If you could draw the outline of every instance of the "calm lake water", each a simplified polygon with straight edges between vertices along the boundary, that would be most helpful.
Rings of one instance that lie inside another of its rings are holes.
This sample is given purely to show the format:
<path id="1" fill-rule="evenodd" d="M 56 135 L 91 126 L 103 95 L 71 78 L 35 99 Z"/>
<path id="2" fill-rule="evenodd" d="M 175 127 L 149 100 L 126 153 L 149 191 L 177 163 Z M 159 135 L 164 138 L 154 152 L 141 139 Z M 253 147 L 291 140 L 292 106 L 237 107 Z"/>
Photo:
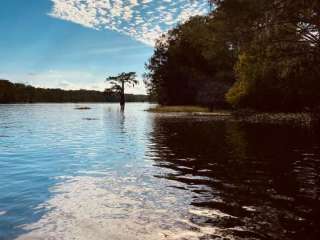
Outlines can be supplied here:
<path id="1" fill-rule="evenodd" d="M 113 240 L 212 239 L 320 239 L 320 131 L 295 126 L 281 125 L 226 123 L 212 120 L 207 117 L 191 117 L 175 115 L 164 115 L 145 112 L 149 104 L 128 104 L 124 115 L 116 104 L 90 104 L 91 110 L 74 110 L 80 104 L 36 104 L 32 105 L 0 105 L 0 239 L 49 239 Z"/>

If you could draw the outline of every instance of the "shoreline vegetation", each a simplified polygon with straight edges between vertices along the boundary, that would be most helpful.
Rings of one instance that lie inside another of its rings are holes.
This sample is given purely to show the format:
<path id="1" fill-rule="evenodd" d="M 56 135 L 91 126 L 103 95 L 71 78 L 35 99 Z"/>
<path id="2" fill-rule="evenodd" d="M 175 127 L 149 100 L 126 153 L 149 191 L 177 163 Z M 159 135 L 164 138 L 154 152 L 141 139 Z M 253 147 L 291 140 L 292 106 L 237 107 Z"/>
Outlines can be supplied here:
<path id="1" fill-rule="evenodd" d="M 243 109 L 253 109 L 258 112 L 320 112 L 320 85 L 319 81 L 320 73 L 320 10 L 320 2 L 315 0 L 255 0 L 209 0 L 214 6 L 207 16 L 194 16 L 186 22 L 178 25 L 160 37 L 156 42 L 153 55 L 146 64 L 146 72 L 144 77 L 148 92 L 160 105 L 195 105 L 206 106 L 212 109 L 233 109 L 237 111 Z"/>
<path id="2" fill-rule="evenodd" d="M 0 104 L 13 103 L 108 103 L 106 102 L 112 103 L 119 102 L 119 95 L 111 95 L 106 92 L 93 90 L 87 90 L 83 89 L 79 90 L 71 90 L 55 89 L 39 88 L 19 83 L 13 83 L 7 80 L 0 79 Z M 149 97 L 145 95 L 125 94 L 126 102 L 145 102 L 149 101 Z"/>
<path id="3" fill-rule="evenodd" d="M 157 106 L 155 107 L 150 108 L 146 111 L 150 112 L 159 113 L 176 113 L 180 112 L 185 113 L 208 113 L 210 112 L 209 108 L 205 107 L 197 106 Z"/>
<path id="4" fill-rule="evenodd" d="M 210 110 L 209 108 L 198 106 L 158 106 L 147 109 L 146 111 L 152 113 L 164 114 L 169 117 L 172 113 L 175 117 L 177 115 L 201 117 L 210 117 L 210 119 L 218 121 L 240 122 L 255 123 L 260 123 L 283 124 L 297 124 L 305 126 L 309 126 L 315 123 L 319 122 L 319 116 L 311 112 L 260 112 L 252 110 L 245 109 L 239 110 Z"/>

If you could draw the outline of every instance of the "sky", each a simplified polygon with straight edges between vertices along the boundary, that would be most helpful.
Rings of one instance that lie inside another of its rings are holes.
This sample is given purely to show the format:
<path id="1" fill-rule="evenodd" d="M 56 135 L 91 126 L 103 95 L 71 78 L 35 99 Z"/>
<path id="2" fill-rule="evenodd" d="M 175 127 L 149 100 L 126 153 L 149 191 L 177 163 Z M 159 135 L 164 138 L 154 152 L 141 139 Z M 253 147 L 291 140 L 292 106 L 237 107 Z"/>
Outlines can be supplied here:
<path id="1" fill-rule="evenodd" d="M 39 87 L 71 89 L 87 89 L 102 90 L 107 87 L 105 80 L 107 76 L 115 75 L 122 72 L 132 71 L 136 72 L 141 83 L 137 88 L 126 91 L 133 93 L 146 93 L 142 80 L 145 64 L 152 55 L 155 40 L 162 34 L 177 24 L 185 21 L 192 16 L 205 14 L 208 9 L 206 1 L 182 0 L 27 0 L 1 0 L 0 15 L 0 79 L 7 79 L 13 82 L 20 82 Z"/>

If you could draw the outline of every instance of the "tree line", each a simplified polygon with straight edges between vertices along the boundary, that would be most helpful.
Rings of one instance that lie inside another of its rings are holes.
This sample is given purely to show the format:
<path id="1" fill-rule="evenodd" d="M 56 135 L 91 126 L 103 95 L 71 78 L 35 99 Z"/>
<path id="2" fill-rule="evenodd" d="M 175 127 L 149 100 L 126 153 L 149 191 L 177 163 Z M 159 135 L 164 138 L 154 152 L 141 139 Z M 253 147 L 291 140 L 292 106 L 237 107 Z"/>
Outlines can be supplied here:
<path id="1" fill-rule="evenodd" d="M 90 90 L 69 90 L 55 89 L 35 88 L 35 87 L 19 83 L 12 83 L 6 80 L 0 80 L 0 103 L 33 103 L 42 102 L 51 103 L 74 102 L 119 102 L 119 95 L 111 95 L 106 92 Z M 142 95 L 126 94 L 126 101 L 131 102 L 141 102 L 148 101 L 148 97 L 146 95 Z"/>
<path id="2" fill-rule="evenodd" d="M 213 10 L 206 16 L 197 16 L 192 18 L 187 22 L 176 27 L 160 37 L 156 43 L 154 53 L 146 65 L 145 81 L 150 95 L 154 96 L 161 105 L 181 105 L 196 104 L 219 108 L 231 107 L 236 108 L 250 108 L 269 111 L 293 111 L 312 110 L 318 108 L 320 101 L 320 1 L 316 0 L 212 0 Z"/>

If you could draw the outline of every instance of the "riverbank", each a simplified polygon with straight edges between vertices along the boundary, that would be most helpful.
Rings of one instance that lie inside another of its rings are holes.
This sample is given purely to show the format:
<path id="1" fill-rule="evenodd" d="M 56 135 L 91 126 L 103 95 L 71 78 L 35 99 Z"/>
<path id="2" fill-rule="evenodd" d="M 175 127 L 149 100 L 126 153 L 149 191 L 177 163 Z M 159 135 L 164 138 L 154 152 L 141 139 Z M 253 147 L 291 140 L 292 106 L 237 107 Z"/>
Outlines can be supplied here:
<path id="1" fill-rule="evenodd" d="M 184 113 L 208 113 L 210 112 L 209 108 L 197 106 L 157 106 L 149 109 L 147 111 L 151 112 L 160 113 L 179 113 L 177 112 Z"/>
<path id="2" fill-rule="evenodd" d="M 171 114 L 175 114 L 191 116 L 201 116 L 210 117 L 214 120 L 227 121 L 246 122 L 251 123 L 267 123 L 280 124 L 285 123 L 290 124 L 290 123 L 306 125 L 310 125 L 320 119 L 313 114 L 308 112 L 295 113 L 287 112 L 258 112 L 250 110 L 241 110 L 237 111 L 231 110 L 216 110 L 210 111 L 209 108 L 194 106 L 157 106 L 146 110 L 149 112 L 156 113 L 160 113 L 168 115 Z"/>

